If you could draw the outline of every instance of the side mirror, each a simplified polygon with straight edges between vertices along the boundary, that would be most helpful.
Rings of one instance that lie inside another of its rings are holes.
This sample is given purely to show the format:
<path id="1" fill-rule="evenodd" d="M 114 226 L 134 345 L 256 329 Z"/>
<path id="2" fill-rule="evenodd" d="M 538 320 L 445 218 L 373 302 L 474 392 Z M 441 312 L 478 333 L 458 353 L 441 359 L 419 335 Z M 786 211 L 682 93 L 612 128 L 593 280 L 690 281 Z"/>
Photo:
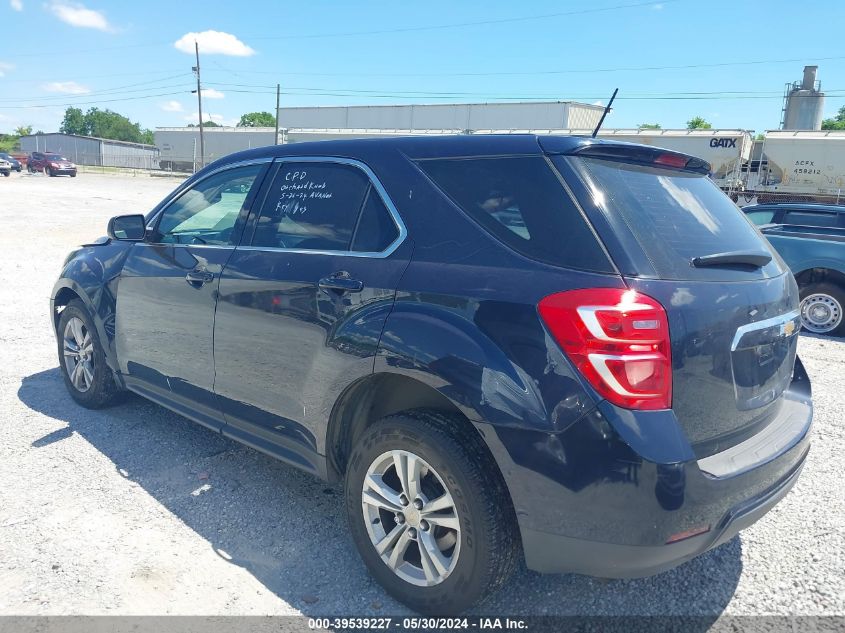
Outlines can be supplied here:
<path id="1" fill-rule="evenodd" d="M 146 220 L 144 216 L 140 214 L 133 214 L 113 217 L 109 221 L 107 231 L 108 237 L 114 240 L 129 241 L 143 241 L 146 231 Z"/>

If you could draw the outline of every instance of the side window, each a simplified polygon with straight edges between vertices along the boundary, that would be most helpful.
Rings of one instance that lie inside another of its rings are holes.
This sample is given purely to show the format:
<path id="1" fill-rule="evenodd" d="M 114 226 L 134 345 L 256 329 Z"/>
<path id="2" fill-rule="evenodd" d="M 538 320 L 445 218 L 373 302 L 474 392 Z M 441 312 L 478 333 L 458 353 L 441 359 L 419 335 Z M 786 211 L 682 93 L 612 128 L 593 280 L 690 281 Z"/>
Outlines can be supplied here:
<path id="1" fill-rule="evenodd" d="M 155 241 L 161 243 L 229 245 L 233 243 L 233 235 L 235 224 L 254 181 L 265 165 L 259 164 L 234 168 L 212 175 L 185 192 L 164 210 L 158 224 Z"/>
<path id="2" fill-rule="evenodd" d="M 609 273 L 613 268 L 585 220 L 543 157 L 481 157 L 465 159 L 430 159 L 418 161 L 419 166 L 444 193 L 463 211 L 501 242 L 530 258 L 555 265 Z"/>
<path id="3" fill-rule="evenodd" d="M 314 250 L 347 251 L 369 186 L 369 181 L 365 174 L 355 167 L 336 163 L 293 162 L 283 164 L 279 169 L 262 205 L 252 242 L 252 246 Z"/>
<path id="4" fill-rule="evenodd" d="M 799 225 L 819 227 L 833 227 L 837 226 L 839 213 L 823 213 L 808 211 L 788 211 L 785 215 L 783 224 L 792 225 Z"/>
<path id="5" fill-rule="evenodd" d="M 774 211 L 768 210 L 770 211 L 751 211 L 746 213 L 747 216 L 755 225 L 760 226 L 771 223 L 773 219 L 774 215 Z"/>
<path id="6" fill-rule="evenodd" d="M 399 235 L 399 231 L 392 217 L 375 189 L 370 186 L 352 242 L 351 251 L 364 253 L 384 251 Z"/>

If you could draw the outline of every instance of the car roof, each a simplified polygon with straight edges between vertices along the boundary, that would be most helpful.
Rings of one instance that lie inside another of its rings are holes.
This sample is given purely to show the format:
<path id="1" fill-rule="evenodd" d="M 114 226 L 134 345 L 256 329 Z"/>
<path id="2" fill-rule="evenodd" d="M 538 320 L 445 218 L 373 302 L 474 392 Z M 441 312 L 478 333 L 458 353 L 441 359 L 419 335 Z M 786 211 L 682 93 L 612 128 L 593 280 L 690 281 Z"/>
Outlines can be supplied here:
<path id="1" fill-rule="evenodd" d="M 584 136 L 518 134 L 482 134 L 430 135 L 420 134 L 408 136 L 330 140 L 301 142 L 250 149 L 226 156 L 213 163 L 209 167 L 258 158 L 298 156 L 328 156 L 352 158 L 361 158 L 400 153 L 412 159 L 441 158 L 500 155 L 542 155 L 546 153 L 559 154 L 571 153 L 579 148 L 595 145 L 633 146 L 634 144 L 593 138 Z M 643 145 L 650 150 L 655 148 Z"/>

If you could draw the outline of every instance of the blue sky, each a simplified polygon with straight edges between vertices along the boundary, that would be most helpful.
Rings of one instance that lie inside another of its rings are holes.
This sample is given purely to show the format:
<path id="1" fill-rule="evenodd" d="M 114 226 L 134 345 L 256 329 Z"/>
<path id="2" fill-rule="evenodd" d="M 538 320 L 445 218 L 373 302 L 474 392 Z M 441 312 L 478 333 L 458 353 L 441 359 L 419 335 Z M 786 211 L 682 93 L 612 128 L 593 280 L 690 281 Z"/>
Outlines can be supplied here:
<path id="1" fill-rule="evenodd" d="M 331 2 L 326 0 L 237 2 L 62 0 L 0 0 L 0 24 L 5 37 L 0 52 L 0 133 L 25 123 L 48 132 L 58 128 L 66 106 L 111 108 L 148 127 L 183 125 L 196 118 L 192 52 L 194 33 L 199 33 L 205 110 L 219 123 L 234 124 L 243 112 L 273 109 L 276 83 L 282 83 L 282 105 L 311 105 L 511 101 L 522 98 L 605 102 L 615 86 L 621 90 L 607 127 L 632 127 L 643 122 L 660 122 L 664 128 L 683 127 L 691 116 L 702 115 L 717 127 L 762 130 L 778 127 L 784 83 L 800 79 L 804 64 L 818 64 L 829 117 L 845 103 L 845 60 L 840 1 L 663 0 L 657 3 L 634 0 L 509 1 Z"/>

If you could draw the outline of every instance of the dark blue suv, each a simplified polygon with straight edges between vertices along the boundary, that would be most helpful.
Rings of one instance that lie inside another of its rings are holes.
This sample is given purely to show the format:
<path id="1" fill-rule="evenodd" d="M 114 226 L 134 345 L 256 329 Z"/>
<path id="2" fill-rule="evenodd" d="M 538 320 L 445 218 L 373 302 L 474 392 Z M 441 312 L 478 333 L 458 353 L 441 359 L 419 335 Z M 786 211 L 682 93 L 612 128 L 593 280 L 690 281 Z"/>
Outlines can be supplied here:
<path id="1" fill-rule="evenodd" d="M 795 483 L 808 451 L 812 411 L 809 380 L 795 353 L 800 322 L 796 281 L 754 227 L 706 176 L 710 167 L 699 159 L 650 147 L 562 136 L 480 135 L 319 142 L 254 149 L 221 159 L 189 179 L 146 216 L 118 216 L 109 222 L 108 236 L 69 255 L 50 299 L 61 365 L 69 392 L 82 406 L 103 407 L 125 388 L 328 481 L 343 480 L 350 532 L 369 570 L 392 595 L 422 613 L 458 613 L 500 586 L 522 557 L 532 570 L 637 577 L 664 571 L 724 542 L 767 512 Z"/>

